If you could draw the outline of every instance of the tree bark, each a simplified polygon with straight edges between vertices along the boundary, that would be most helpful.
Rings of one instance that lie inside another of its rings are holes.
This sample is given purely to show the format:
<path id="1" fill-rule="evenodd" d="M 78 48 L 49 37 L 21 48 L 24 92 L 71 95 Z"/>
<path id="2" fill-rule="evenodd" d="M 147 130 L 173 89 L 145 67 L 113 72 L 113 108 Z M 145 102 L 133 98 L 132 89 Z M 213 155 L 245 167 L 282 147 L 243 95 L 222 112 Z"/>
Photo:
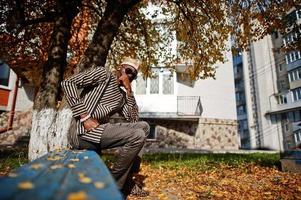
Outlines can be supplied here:
<path id="1" fill-rule="evenodd" d="M 61 147 L 66 145 L 66 139 L 61 134 L 57 132 L 57 123 L 61 123 L 57 120 L 63 113 L 57 113 L 56 108 L 58 98 L 60 90 L 60 83 L 62 80 L 64 69 L 66 65 L 67 48 L 70 37 L 70 31 L 72 22 L 74 18 L 78 13 L 77 4 L 80 1 L 69 1 L 57 0 L 57 10 L 58 14 L 55 18 L 53 31 L 51 36 L 48 54 L 48 59 L 43 67 L 43 79 L 37 95 L 34 102 L 33 118 L 32 127 L 29 145 L 29 155 L 28 153 L 29 160 L 35 159 L 45 154 L 49 151 L 57 147 Z M 56 144 L 52 143 L 56 140 Z"/>

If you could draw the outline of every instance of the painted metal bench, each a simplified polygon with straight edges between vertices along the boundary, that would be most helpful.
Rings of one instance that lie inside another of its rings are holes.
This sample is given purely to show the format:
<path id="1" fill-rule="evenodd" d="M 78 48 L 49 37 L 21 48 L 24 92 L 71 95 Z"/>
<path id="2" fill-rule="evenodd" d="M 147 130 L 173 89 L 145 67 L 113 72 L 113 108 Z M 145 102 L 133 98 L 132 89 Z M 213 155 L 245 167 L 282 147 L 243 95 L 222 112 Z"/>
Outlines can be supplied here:
<path id="1" fill-rule="evenodd" d="M 0 200 L 6 200 L 10 199 L 21 200 L 72 200 L 79 199 L 83 200 L 88 199 L 103 200 L 118 200 L 123 199 L 108 169 L 101 159 L 94 151 L 82 150 L 64 150 L 51 152 L 44 156 L 15 170 L 5 177 L 0 177 Z"/>

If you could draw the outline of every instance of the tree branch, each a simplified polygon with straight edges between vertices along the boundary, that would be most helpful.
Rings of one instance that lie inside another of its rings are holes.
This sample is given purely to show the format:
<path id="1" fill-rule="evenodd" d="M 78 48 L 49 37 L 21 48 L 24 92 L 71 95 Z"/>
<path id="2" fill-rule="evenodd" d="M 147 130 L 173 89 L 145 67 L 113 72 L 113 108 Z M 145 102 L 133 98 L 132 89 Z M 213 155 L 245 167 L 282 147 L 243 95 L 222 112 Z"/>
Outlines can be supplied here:
<path id="1" fill-rule="evenodd" d="M 51 13 L 49 16 L 49 14 L 44 17 L 34 19 L 26 20 L 21 24 L 24 27 L 34 24 L 48 22 L 54 22 L 54 17 L 58 15 L 55 13 Z"/>

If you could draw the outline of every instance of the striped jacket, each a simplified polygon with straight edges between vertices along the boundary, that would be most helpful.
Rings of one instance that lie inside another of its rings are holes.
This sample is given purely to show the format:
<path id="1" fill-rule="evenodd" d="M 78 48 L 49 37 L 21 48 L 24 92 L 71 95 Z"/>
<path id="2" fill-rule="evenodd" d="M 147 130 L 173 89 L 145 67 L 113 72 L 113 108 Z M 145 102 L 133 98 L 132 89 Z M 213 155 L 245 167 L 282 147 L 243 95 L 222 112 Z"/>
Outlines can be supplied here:
<path id="1" fill-rule="evenodd" d="M 72 111 L 76 124 L 77 135 L 85 139 L 96 143 L 100 143 L 101 135 L 107 123 L 110 116 L 117 112 L 121 114 L 128 122 L 137 122 L 139 118 L 138 115 L 138 108 L 134 96 L 129 96 L 119 87 L 115 76 L 109 72 L 103 67 L 94 67 L 86 71 L 80 73 L 62 81 L 61 85 L 66 97 L 68 103 Z M 97 128 L 87 132 L 80 121 L 80 116 L 83 114 L 90 114 L 91 117 L 97 119 L 101 125 Z"/>

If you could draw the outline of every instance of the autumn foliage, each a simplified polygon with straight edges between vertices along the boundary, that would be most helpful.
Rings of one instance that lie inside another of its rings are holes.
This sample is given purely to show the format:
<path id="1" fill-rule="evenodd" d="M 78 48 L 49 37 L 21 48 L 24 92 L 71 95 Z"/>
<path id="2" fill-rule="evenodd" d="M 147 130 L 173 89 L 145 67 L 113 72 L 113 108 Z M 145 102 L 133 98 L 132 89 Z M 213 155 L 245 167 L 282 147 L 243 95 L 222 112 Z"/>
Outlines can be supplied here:
<path id="1" fill-rule="evenodd" d="M 237 45 L 234 49 L 247 49 L 250 41 L 258 40 L 271 33 L 278 31 L 284 35 L 287 24 L 286 15 L 293 8 L 299 9 L 300 5 L 295 0 L 275 1 L 265 1 L 261 0 L 247 1 L 220 0 L 208 1 L 140 1 L 132 6 L 126 15 L 110 48 L 106 66 L 114 68 L 124 56 L 130 56 L 137 57 L 143 61 L 142 72 L 147 76 L 151 75 L 149 70 L 150 66 L 162 65 L 172 68 L 179 62 L 185 62 L 193 65 L 188 69 L 191 79 L 213 77 L 215 73 L 214 67 L 215 63 L 226 61 L 223 52 L 230 49 L 226 44 L 230 34 L 235 40 Z M 53 19 L 57 14 L 54 8 L 59 1 L 52 0 L 36 1 L 15 1 L 1 0 L 1 26 L 0 39 L 2 46 L 0 53 L 0 58 L 6 62 L 22 77 L 26 77 L 28 81 L 38 86 L 40 82 L 43 65 L 47 59 L 47 53 L 50 37 L 53 27 Z M 71 30 L 71 36 L 68 47 L 67 66 L 64 72 L 65 76 L 72 74 L 83 55 L 106 9 L 110 9 L 107 4 L 113 2 L 100 0 L 88 1 L 75 1 L 79 3 L 78 7 L 80 11 L 74 19 Z M 171 43 L 177 39 L 176 53 L 174 54 Z M 146 7 L 152 4 L 152 8 L 146 11 Z M 301 26 L 295 24 L 293 28 L 297 29 Z M 298 47 L 299 41 L 292 47 Z"/>

